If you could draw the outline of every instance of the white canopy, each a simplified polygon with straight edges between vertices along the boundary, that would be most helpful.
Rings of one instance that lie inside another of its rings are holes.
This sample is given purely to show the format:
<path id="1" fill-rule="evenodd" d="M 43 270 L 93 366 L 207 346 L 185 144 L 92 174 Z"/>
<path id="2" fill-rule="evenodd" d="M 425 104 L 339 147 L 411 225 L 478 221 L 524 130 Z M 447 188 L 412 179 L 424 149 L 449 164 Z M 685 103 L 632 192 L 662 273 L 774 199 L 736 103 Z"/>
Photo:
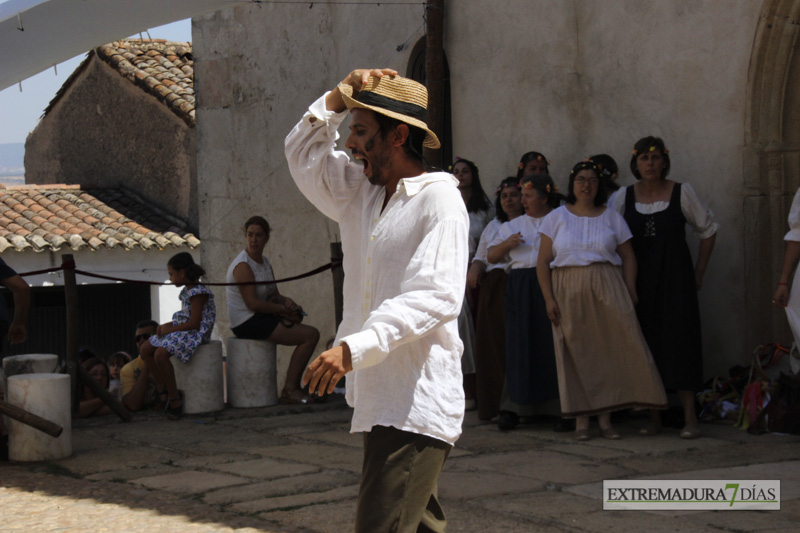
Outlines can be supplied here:
<path id="1" fill-rule="evenodd" d="M 150 28 L 214 11 L 222 8 L 250 3 L 252 0 L 8 0 L 0 5 L 0 91 L 10 86 L 70 58 L 112 41 L 127 37 Z"/>

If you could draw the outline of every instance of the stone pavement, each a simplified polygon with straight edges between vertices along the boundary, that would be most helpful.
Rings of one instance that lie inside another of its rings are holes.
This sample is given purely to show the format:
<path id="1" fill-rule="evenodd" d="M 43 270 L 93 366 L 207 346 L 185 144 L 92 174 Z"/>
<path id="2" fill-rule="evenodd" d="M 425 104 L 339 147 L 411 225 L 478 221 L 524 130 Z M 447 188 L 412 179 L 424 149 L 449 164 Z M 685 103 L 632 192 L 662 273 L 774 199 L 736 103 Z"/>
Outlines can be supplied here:
<path id="1" fill-rule="evenodd" d="M 228 409 L 210 416 L 189 416 L 175 423 L 157 413 L 138 414 L 132 423 L 120 423 L 113 415 L 75 422 L 73 430 L 73 457 L 42 464 L 0 464 L 0 531 L 138 531 L 351 532 L 361 463 L 361 436 L 348 433 L 351 412 L 339 398 L 328 403 L 298 407 L 279 406 L 259 409 Z M 679 439 L 675 429 L 654 437 L 639 437 L 635 431 L 645 421 L 629 417 L 614 423 L 624 437 L 618 442 L 597 437 L 586 443 L 575 443 L 569 434 L 554 433 L 548 425 L 524 425 L 510 433 L 500 433 L 494 424 L 480 423 L 473 412 L 467 413 L 463 435 L 452 452 L 440 479 L 440 498 L 448 518 L 448 532 L 521 531 L 698 531 L 721 532 L 800 530 L 800 437 L 772 435 L 752 436 L 726 424 L 702 425 L 704 438 L 688 441 Z M 686 512 L 602 511 L 602 479 L 781 479 L 781 511 L 702 511 Z"/>

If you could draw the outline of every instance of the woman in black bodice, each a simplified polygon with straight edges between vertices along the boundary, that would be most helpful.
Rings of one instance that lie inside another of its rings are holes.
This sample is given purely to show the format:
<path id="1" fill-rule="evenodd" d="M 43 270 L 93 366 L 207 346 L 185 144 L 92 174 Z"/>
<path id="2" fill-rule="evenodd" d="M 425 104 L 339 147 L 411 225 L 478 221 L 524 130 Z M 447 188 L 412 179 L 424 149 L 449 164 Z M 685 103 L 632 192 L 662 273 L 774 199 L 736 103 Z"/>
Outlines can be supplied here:
<path id="1" fill-rule="evenodd" d="M 716 239 L 717 225 L 710 210 L 700 201 L 691 185 L 666 179 L 670 169 L 669 152 L 660 138 L 646 136 L 636 143 L 630 163 L 631 170 L 638 182 L 617 192 L 610 202 L 624 217 L 633 235 L 632 242 L 638 265 L 637 288 L 639 299 L 637 314 L 642 330 L 650 348 L 667 391 L 677 391 L 685 414 L 685 425 L 680 434 L 681 438 L 696 438 L 700 433 L 694 404 L 695 392 L 703 386 L 702 346 L 697 292 L 700 288 Z M 700 242 L 697 260 L 694 266 L 684 233 L 687 222 Z M 649 424 L 640 431 L 646 436 L 661 432 L 660 412 L 651 411 Z"/>

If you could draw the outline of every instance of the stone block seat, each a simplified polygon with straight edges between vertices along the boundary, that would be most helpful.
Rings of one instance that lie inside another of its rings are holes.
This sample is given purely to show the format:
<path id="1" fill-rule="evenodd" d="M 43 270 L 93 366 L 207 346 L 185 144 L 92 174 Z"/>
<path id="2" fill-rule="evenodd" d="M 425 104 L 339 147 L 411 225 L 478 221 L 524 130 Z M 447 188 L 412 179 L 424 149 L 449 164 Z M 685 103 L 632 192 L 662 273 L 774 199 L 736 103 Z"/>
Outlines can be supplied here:
<path id="1" fill-rule="evenodd" d="M 277 367 L 276 360 L 277 356 L 276 345 L 272 342 L 264 340 L 253 340 L 228 337 L 227 342 L 226 362 L 228 403 L 233 407 L 261 407 L 278 404 Z"/>
<path id="2" fill-rule="evenodd" d="M 2 373 L 3 381 L 0 385 L 6 390 L 7 379 L 12 376 L 21 374 L 40 373 L 56 373 L 59 365 L 57 354 L 23 354 L 19 355 L 5 357 L 2 361 Z"/>
<path id="3" fill-rule="evenodd" d="M 46 373 L 23 373 L 8 377 L 8 387 L 7 402 L 59 425 L 64 429 L 61 435 L 56 438 L 16 420 L 6 417 L 9 431 L 9 460 L 13 462 L 32 462 L 56 460 L 68 457 L 72 454 L 70 376 L 66 374 Z"/>
<path id="4" fill-rule="evenodd" d="M 170 359 L 175 372 L 176 383 L 179 390 L 183 391 L 184 397 L 184 413 L 188 414 L 203 413 L 219 411 L 224 408 L 223 389 L 223 364 L 222 343 L 217 339 L 198 347 L 187 364 L 172 357 Z"/>

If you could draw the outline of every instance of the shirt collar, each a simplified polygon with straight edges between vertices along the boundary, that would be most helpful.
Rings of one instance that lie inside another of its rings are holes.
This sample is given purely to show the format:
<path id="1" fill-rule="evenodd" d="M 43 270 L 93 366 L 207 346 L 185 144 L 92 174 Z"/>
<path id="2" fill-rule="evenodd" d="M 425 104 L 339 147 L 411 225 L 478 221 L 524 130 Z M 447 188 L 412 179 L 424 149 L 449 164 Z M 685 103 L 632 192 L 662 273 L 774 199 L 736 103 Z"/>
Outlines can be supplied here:
<path id="1" fill-rule="evenodd" d="M 398 183 L 398 191 L 402 188 L 404 189 L 407 196 L 413 196 L 422 190 L 426 186 L 432 183 L 439 182 L 448 182 L 457 187 L 458 181 L 453 175 L 446 172 L 432 172 L 413 177 L 401 179 Z"/>

